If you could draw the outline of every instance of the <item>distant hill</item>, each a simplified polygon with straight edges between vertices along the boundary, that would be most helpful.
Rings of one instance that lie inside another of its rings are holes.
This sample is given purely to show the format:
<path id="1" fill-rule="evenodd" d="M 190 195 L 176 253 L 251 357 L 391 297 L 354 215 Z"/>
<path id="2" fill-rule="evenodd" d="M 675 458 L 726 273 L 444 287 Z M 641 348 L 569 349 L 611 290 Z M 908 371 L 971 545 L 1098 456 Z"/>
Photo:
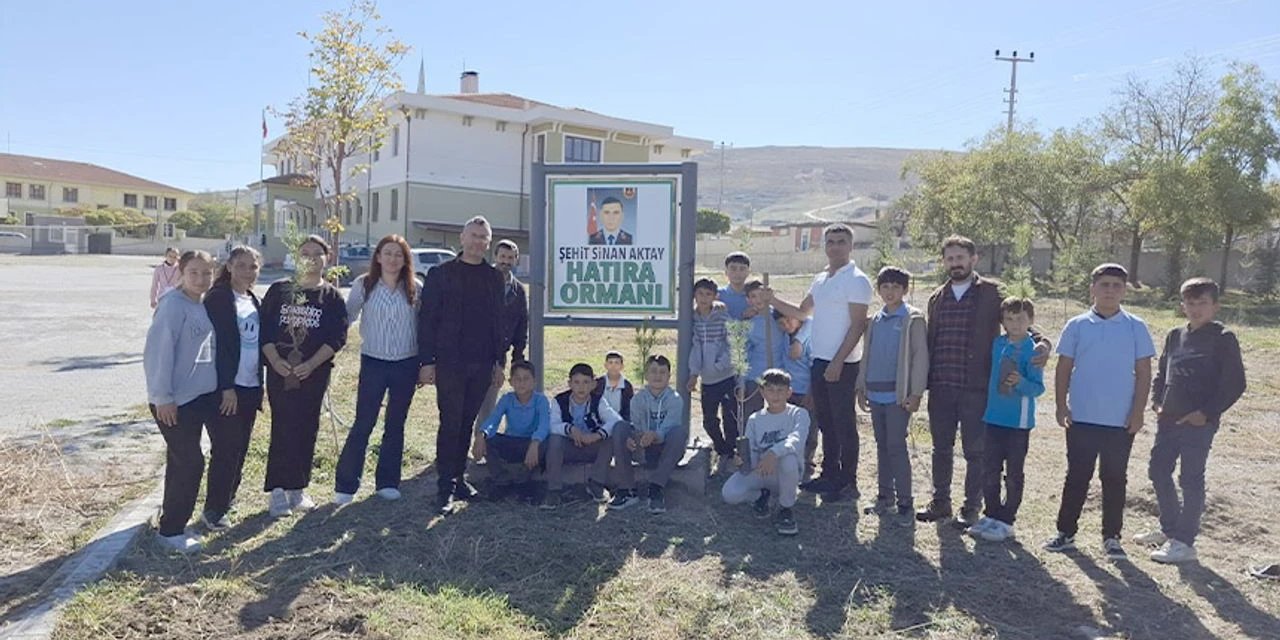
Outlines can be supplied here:
<path id="1" fill-rule="evenodd" d="M 913 149 L 809 147 L 804 146 L 769 146 L 725 149 L 723 164 L 723 209 L 736 220 L 744 221 L 750 219 L 757 225 L 820 218 L 831 220 L 858 219 L 873 216 L 879 195 L 885 204 L 902 195 L 908 186 L 900 177 L 904 161 L 912 155 L 924 151 Z M 695 159 L 699 166 L 699 206 L 715 208 L 720 198 L 721 180 L 721 152 L 717 149 Z"/>

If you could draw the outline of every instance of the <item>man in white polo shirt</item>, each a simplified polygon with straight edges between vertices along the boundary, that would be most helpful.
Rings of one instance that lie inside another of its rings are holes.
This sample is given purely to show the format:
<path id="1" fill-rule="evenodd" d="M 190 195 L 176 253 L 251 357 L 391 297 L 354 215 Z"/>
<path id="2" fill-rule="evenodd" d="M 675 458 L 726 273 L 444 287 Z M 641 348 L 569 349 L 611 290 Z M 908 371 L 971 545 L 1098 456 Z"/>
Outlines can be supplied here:
<path id="1" fill-rule="evenodd" d="M 868 322 L 868 309 L 873 293 L 871 281 L 850 257 L 853 241 L 853 231 L 845 224 L 835 223 L 825 228 L 823 234 L 825 250 L 829 263 L 827 269 L 817 274 L 804 300 L 797 306 L 772 296 L 772 305 L 785 315 L 803 320 L 812 315 L 810 342 L 812 357 L 812 375 L 811 390 L 816 421 L 822 436 L 823 459 L 820 477 L 801 486 L 804 490 L 822 494 L 824 502 L 833 502 L 847 497 L 858 498 L 857 477 L 859 442 L 854 413 L 854 387 L 862 354 L 861 340 Z"/>

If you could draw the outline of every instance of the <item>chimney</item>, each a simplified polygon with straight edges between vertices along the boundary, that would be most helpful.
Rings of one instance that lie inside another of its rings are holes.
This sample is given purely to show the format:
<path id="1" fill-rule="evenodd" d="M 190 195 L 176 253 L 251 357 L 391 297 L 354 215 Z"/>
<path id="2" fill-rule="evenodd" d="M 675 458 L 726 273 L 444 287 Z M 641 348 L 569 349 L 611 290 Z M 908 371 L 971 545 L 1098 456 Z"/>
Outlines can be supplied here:
<path id="1" fill-rule="evenodd" d="M 465 94 L 474 94 L 479 93 L 479 74 L 475 71 L 463 71 L 460 80 L 460 93 Z"/>

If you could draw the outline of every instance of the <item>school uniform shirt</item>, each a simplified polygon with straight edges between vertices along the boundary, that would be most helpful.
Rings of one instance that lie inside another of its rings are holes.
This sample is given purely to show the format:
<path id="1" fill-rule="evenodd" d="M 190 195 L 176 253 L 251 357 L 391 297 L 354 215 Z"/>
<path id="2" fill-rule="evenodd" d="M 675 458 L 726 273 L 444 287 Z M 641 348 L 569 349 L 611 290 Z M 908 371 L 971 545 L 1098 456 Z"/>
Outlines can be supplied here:
<path id="1" fill-rule="evenodd" d="M 486 437 L 492 437 L 498 433 L 498 429 L 505 417 L 506 425 L 503 433 L 509 437 L 526 438 L 540 442 L 545 441 L 550 431 L 550 404 L 545 394 L 535 391 L 527 403 L 521 403 L 515 391 L 503 394 L 493 411 L 483 423 L 482 430 Z"/>
<path id="2" fill-rule="evenodd" d="M 897 404 L 896 387 L 902 334 L 906 327 L 909 314 L 908 306 L 904 303 L 891 313 L 882 307 L 871 319 L 874 329 L 868 332 L 869 341 L 864 338 L 863 343 L 869 343 L 865 352 L 866 358 L 865 366 L 867 370 L 865 376 L 866 396 L 869 401 L 879 404 Z"/>
<path id="3" fill-rule="evenodd" d="M 870 305 L 874 291 L 870 280 L 852 260 L 832 275 L 825 269 L 816 275 L 808 292 L 813 298 L 811 347 L 813 358 L 830 362 L 836 356 L 851 326 L 849 304 Z M 860 340 L 845 359 L 844 363 L 855 363 L 861 361 L 864 341 Z"/>
<path id="4" fill-rule="evenodd" d="M 347 306 L 337 289 L 327 282 L 323 282 L 316 288 L 303 290 L 300 301 L 296 301 L 291 280 L 285 279 L 273 283 L 264 297 L 261 310 L 260 339 L 263 345 L 274 344 L 280 357 L 287 359 L 294 350 L 298 351 L 304 361 L 315 355 L 323 345 L 328 345 L 335 352 L 340 351 L 346 343 L 348 326 Z M 306 334 L 300 345 L 295 345 L 293 337 L 289 333 L 292 328 L 305 329 Z M 333 358 L 322 364 L 321 368 L 331 367 Z"/>
<path id="5" fill-rule="evenodd" d="M 1072 421 L 1125 429 L 1132 406 L 1136 378 L 1135 363 L 1138 359 L 1155 357 L 1155 349 L 1147 324 L 1140 318 L 1121 309 L 1107 319 L 1092 309 L 1068 321 L 1063 329 L 1057 349 L 1057 354 L 1074 359 L 1068 399 Z"/>
<path id="6" fill-rule="evenodd" d="M 749 304 L 745 291 L 739 292 L 734 290 L 731 285 L 726 285 L 719 288 L 718 293 L 718 300 L 725 305 L 729 314 L 733 320 L 742 320 L 748 308 Z"/>

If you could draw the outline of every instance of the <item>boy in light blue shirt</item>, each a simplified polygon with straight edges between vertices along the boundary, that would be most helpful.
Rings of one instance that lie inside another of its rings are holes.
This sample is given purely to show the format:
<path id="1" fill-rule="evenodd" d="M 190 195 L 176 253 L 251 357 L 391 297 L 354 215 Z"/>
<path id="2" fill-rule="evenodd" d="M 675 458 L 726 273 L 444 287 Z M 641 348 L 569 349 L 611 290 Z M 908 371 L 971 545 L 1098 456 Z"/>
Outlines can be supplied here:
<path id="1" fill-rule="evenodd" d="M 811 384 L 812 353 L 810 348 L 811 328 L 811 320 L 802 320 L 783 314 L 775 308 L 773 315 L 780 329 L 789 336 L 789 341 L 784 366 L 780 367 L 791 376 L 791 395 L 787 403 L 806 409 L 810 414 L 811 426 L 806 437 L 803 481 L 816 476 L 816 465 L 815 458 L 818 442 L 819 429 L 812 409 Z"/>
<path id="2" fill-rule="evenodd" d="M 534 498 L 530 478 L 525 477 L 523 481 L 514 482 L 509 479 L 506 467 L 510 464 L 522 464 L 528 473 L 537 468 L 545 457 L 544 443 L 549 435 L 550 421 L 550 405 L 546 396 L 534 390 L 535 378 L 533 365 L 525 360 L 512 363 L 510 377 L 512 390 L 501 397 L 493 411 L 482 424 L 480 433 L 476 435 L 472 450 L 473 458 L 478 459 L 488 456 L 490 463 L 489 499 L 498 500 L 515 491 L 523 491 L 527 498 Z M 506 424 L 503 433 L 497 430 L 504 420 Z"/>
<path id="3" fill-rule="evenodd" d="M 1066 431 L 1068 464 L 1057 522 L 1058 534 L 1043 545 L 1046 550 L 1058 552 L 1074 549 L 1078 520 L 1097 464 L 1102 486 L 1103 518 L 1102 529 L 1104 553 L 1113 561 L 1127 558 L 1120 541 L 1126 495 L 1127 468 L 1134 436 L 1143 428 L 1144 410 L 1150 390 L 1155 348 L 1146 322 L 1121 308 L 1129 273 L 1119 264 L 1098 265 L 1091 274 L 1092 309 L 1068 321 L 1063 330 L 1057 350 L 1059 357 L 1055 375 L 1056 419 Z"/>
<path id="4" fill-rule="evenodd" d="M 759 390 L 759 379 L 767 369 L 783 366 L 786 360 L 789 338 L 772 318 L 763 282 L 759 280 L 752 280 L 745 284 L 745 289 L 749 303 L 750 327 L 747 337 L 747 372 L 739 383 L 744 402 L 742 415 L 749 416 L 764 407 L 765 401 Z"/>
<path id="5" fill-rule="evenodd" d="M 985 516 L 967 530 L 970 535 L 991 541 L 1002 541 L 1014 536 L 1013 527 L 1022 498 L 1024 485 L 1024 467 L 1031 429 L 1035 426 L 1035 398 L 1044 393 L 1043 371 L 1031 363 L 1036 356 L 1036 344 L 1030 330 L 1034 320 L 1034 306 L 1031 300 L 1011 296 L 1001 302 L 1002 324 L 1006 333 L 993 341 L 991 370 L 985 414 L 984 455 L 983 461 Z M 1001 501 L 1001 476 L 1005 482 L 1005 496 Z"/>

